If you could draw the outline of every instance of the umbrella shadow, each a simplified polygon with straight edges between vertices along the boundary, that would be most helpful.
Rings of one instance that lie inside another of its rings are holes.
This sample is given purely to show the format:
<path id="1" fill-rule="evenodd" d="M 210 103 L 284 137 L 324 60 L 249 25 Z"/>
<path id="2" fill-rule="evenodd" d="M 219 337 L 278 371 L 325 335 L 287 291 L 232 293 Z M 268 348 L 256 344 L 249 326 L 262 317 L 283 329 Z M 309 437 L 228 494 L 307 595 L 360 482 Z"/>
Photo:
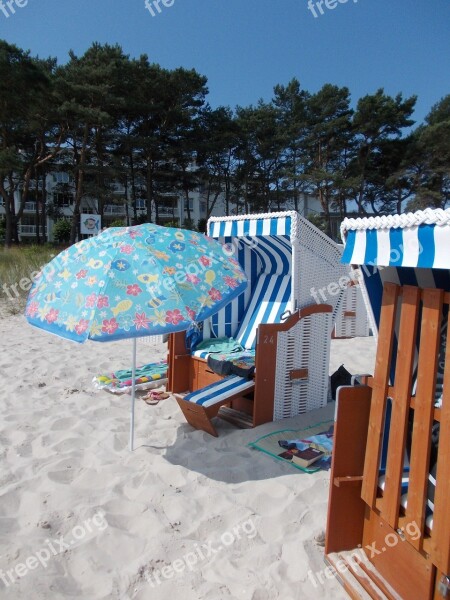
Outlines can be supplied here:
<path id="1" fill-rule="evenodd" d="M 220 437 L 216 438 L 202 431 L 195 430 L 186 423 L 181 424 L 177 430 L 177 437 L 173 444 L 167 448 L 164 457 L 171 464 L 184 467 L 203 475 L 213 480 L 236 484 L 248 481 L 254 481 L 271 479 L 288 475 L 295 476 L 306 476 L 307 474 L 271 456 L 248 445 L 262 436 L 284 429 L 303 429 L 334 418 L 334 402 L 321 409 L 317 410 L 292 418 L 266 424 L 253 429 L 238 429 L 226 422 L 217 418 L 215 423 Z"/>

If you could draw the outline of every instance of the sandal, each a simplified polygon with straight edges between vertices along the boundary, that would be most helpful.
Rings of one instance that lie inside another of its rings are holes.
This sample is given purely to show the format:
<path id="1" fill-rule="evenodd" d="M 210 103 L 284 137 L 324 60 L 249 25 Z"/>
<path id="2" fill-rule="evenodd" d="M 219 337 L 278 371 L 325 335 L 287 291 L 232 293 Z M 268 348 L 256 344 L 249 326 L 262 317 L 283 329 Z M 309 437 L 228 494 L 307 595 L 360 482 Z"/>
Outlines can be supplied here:
<path id="1" fill-rule="evenodd" d="M 170 397 L 170 394 L 166 392 L 162 391 L 149 391 L 146 395 L 141 398 L 149 405 L 154 405 L 158 404 L 161 400 L 166 399 Z"/>

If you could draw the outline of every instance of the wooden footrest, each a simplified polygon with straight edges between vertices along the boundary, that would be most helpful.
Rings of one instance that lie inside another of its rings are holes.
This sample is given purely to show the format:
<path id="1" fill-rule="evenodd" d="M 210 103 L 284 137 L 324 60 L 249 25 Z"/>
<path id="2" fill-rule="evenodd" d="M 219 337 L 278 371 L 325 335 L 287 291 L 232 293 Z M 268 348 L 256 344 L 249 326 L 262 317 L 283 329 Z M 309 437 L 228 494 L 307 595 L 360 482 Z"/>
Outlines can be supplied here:
<path id="1" fill-rule="evenodd" d="M 217 416 L 226 421 L 240 428 L 253 428 L 253 421 L 252 416 L 248 414 L 241 411 L 224 406 L 222 406 L 219 411 Z"/>
<path id="2" fill-rule="evenodd" d="M 364 554 L 361 548 L 355 548 L 353 551 L 335 552 L 326 555 L 325 560 L 333 569 L 336 576 L 341 582 L 344 587 L 350 594 L 351 598 L 365 600 L 393 600 L 393 598 L 400 600 L 397 595 L 392 596 L 386 589 L 388 585 L 375 575 L 376 571 L 368 561 L 361 560 L 360 556 Z"/>
<path id="3" fill-rule="evenodd" d="M 380 575 L 376 569 L 365 557 L 363 550 L 359 547 L 351 551 L 344 551 L 333 553 L 326 555 L 325 560 L 333 569 L 336 576 L 353 599 L 370 600 L 400 600 L 400 598 L 385 579 Z"/>

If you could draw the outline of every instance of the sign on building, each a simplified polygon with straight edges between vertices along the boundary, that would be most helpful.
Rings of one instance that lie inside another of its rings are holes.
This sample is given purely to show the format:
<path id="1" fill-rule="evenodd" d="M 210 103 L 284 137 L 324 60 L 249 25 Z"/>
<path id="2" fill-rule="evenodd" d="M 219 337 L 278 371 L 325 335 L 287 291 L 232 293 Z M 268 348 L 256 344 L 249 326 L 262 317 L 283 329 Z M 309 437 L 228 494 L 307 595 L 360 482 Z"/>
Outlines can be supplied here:
<path id="1" fill-rule="evenodd" d="M 81 214 L 80 217 L 81 220 L 80 225 L 80 233 L 84 235 L 96 235 L 100 232 L 101 228 L 101 216 L 93 214 Z"/>

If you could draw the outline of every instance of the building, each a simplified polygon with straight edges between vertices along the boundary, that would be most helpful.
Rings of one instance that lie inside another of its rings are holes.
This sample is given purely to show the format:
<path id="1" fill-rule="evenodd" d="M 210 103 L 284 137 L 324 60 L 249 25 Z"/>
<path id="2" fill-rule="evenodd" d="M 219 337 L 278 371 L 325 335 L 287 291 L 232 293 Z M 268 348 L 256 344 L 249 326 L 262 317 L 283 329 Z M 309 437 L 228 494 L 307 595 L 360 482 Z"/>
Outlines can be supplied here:
<path id="1" fill-rule="evenodd" d="M 71 219 L 74 210 L 75 188 L 73 177 L 64 171 L 52 171 L 45 176 L 45 189 L 42 188 L 42 181 L 32 184 L 29 193 L 29 199 L 25 204 L 18 230 L 20 241 L 32 243 L 38 235 L 44 236 L 47 241 L 53 241 L 53 225 L 57 219 Z M 182 227 L 190 217 L 195 226 L 207 218 L 206 190 L 201 186 L 198 190 L 189 193 L 189 211 L 186 198 L 179 192 L 161 194 L 158 199 L 158 224 L 172 224 Z M 131 224 L 134 214 L 131 204 L 129 192 L 123 184 L 112 181 L 108 200 L 103 206 L 102 228 L 110 226 L 114 222 L 122 221 L 124 225 Z M 302 216 L 319 215 L 323 214 L 317 197 L 300 193 L 298 211 Z M 99 214 L 99 201 L 95 198 L 86 196 L 82 199 L 80 213 L 85 214 Z M 226 215 L 225 198 L 221 194 L 216 202 L 210 216 L 222 216 Z M 146 211 L 146 202 L 143 197 L 136 201 L 137 217 L 143 218 Z M 337 214 L 333 218 L 333 236 L 338 237 L 340 219 Z M 273 208 L 272 213 L 279 210 L 294 210 L 293 203 L 286 202 L 283 206 Z M 48 208 L 44 223 L 42 223 L 42 204 L 44 200 Z M 16 213 L 20 205 L 20 190 L 15 193 Z M 229 207 L 230 214 L 237 214 L 241 211 L 232 203 Z M 3 200 L 0 197 L 0 218 L 5 212 Z M 152 220 L 156 218 L 156 207 L 153 207 Z"/>

